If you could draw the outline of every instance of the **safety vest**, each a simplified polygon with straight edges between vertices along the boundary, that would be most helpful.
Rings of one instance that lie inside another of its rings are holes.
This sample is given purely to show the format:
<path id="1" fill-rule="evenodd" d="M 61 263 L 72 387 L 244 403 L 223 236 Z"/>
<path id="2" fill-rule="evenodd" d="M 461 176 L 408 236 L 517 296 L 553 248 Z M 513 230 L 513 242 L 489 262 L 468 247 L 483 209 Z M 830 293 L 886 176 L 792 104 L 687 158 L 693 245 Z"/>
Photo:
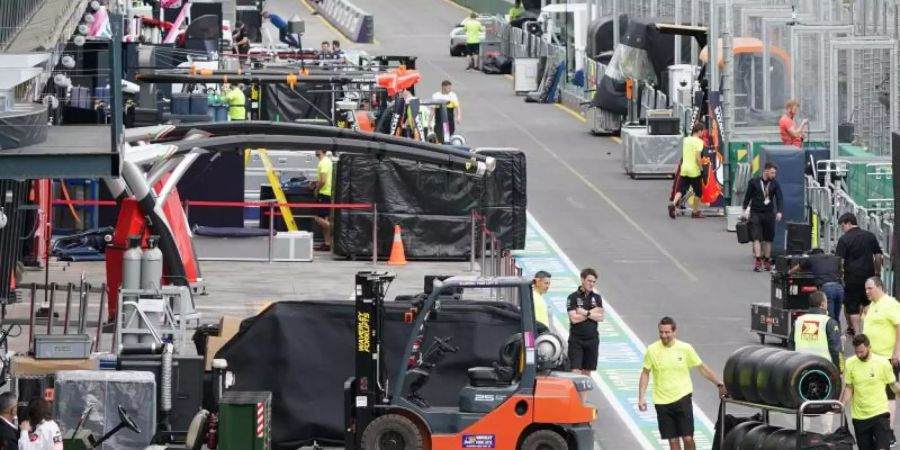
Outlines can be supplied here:
<path id="1" fill-rule="evenodd" d="M 794 328 L 794 334 L 795 350 L 798 352 L 820 355 L 831 362 L 831 358 L 829 350 L 826 327 L 830 317 L 823 314 L 806 314 L 795 319 Z"/>

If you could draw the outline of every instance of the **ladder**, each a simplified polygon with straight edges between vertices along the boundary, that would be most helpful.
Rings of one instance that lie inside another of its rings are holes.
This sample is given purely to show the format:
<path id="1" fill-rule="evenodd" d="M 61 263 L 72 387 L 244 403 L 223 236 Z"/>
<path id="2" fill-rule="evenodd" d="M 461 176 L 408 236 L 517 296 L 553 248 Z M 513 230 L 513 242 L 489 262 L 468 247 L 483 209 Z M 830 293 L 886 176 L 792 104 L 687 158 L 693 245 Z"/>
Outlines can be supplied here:
<path id="1" fill-rule="evenodd" d="M 257 150 L 265 169 L 274 194 L 280 205 L 280 210 L 288 231 L 299 231 L 290 208 L 287 204 L 288 202 L 284 193 L 281 187 L 281 182 L 271 162 L 266 149 L 261 148 Z M 274 216 L 269 220 L 275 220 Z"/>

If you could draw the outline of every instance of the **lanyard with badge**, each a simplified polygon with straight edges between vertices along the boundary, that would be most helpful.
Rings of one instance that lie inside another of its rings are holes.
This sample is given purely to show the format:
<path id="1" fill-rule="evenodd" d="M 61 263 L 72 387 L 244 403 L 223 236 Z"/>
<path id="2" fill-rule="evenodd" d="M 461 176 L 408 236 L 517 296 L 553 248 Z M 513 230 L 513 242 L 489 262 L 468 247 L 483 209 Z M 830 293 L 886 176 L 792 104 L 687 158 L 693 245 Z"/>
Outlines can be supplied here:
<path id="1" fill-rule="evenodd" d="M 763 181 L 760 177 L 760 182 L 764 197 L 764 205 L 769 205 L 770 203 L 769 193 L 767 187 L 768 189 L 768 184 Z"/>

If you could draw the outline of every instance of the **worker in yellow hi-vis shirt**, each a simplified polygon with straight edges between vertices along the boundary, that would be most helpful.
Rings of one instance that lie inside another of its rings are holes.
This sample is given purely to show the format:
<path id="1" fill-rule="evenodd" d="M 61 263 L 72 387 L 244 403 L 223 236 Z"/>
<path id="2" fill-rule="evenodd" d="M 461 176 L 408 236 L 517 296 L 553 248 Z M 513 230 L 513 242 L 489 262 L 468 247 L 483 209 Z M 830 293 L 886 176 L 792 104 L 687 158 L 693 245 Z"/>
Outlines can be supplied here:
<path id="1" fill-rule="evenodd" d="M 850 404 L 854 431 L 859 450 L 888 450 L 892 436 L 888 400 L 885 387 L 895 393 L 900 392 L 900 386 L 897 382 L 890 361 L 886 358 L 880 356 L 871 351 L 869 337 L 865 334 L 858 334 L 853 338 L 854 356 L 847 360 L 845 370 L 845 385 L 840 401 L 845 405 Z"/>
<path id="2" fill-rule="evenodd" d="M 318 204 L 329 205 L 332 203 L 333 184 L 333 163 L 330 157 L 325 150 L 315 150 L 316 157 L 319 159 L 317 166 L 317 178 L 314 185 L 317 201 Z M 317 249 L 330 252 L 332 243 L 331 208 L 318 208 L 314 221 L 321 227 L 325 243 Z"/>
<path id="3" fill-rule="evenodd" d="M 228 106 L 228 112 L 229 120 L 234 121 L 239 121 L 246 120 L 246 99 L 245 95 L 240 87 L 225 83 L 223 86 L 223 90 Z"/>
<path id="4" fill-rule="evenodd" d="M 473 11 L 469 18 L 465 19 L 462 24 L 466 35 L 466 58 L 467 66 L 466 70 L 479 70 L 479 57 L 480 51 L 481 35 L 484 31 L 484 26 L 477 18 L 477 14 Z"/>
<path id="5" fill-rule="evenodd" d="M 727 396 L 727 389 L 712 370 L 702 362 L 699 356 L 690 344 L 676 339 L 676 322 L 670 317 L 662 317 L 658 326 L 660 340 L 647 347 L 639 383 L 638 404 L 639 410 L 643 412 L 647 410 L 645 395 L 651 376 L 653 380 L 653 401 L 657 415 L 659 431 L 662 439 L 668 440 L 670 449 L 695 450 L 694 437 L 694 428 L 692 394 L 693 388 L 689 370 L 696 367 L 705 378 L 717 386 L 721 398 Z"/>
<path id="6" fill-rule="evenodd" d="M 864 284 L 865 292 L 870 304 L 864 311 L 863 322 L 863 330 L 870 340 L 872 353 L 888 359 L 893 367 L 894 378 L 897 379 L 900 372 L 900 323 L 900 303 L 895 299 L 884 292 L 884 286 L 882 280 L 878 277 L 869 277 Z M 887 395 L 889 408 L 891 429 L 891 444 L 895 441 L 893 426 L 896 415 L 896 397 L 893 391 L 888 390 Z"/>
<path id="7" fill-rule="evenodd" d="M 551 273 L 541 270 L 534 275 L 533 296 L 533 304 L 535 319 L 535 321 L 549 328 L 550 324 L 549 313 L 548 308 L 543 296 L 549 289 L 551 281 Z"/>

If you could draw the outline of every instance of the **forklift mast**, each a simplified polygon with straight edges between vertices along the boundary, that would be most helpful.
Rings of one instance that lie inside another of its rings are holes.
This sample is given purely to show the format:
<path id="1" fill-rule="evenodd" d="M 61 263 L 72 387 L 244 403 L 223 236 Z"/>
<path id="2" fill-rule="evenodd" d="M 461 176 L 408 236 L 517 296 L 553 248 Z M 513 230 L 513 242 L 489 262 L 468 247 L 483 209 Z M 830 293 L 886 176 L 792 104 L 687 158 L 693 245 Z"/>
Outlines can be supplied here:
<path id="1" fill-rule="evenodd" d="M 388 403 L 387 395 L 388 389 L 383 357 L 381 353 L 384 306 L 384 298 L 387 288 L 395 276 L 390 274 L 373 272 L 358 272 L 355 281 L 355 322 L 356 334 L 354 375 L 345 382 L 345 422 L 347 426 L 345 439 L 358 445 L 357 439 L 360 433 L 355 432 L 352 427 L 362 430 L 375 418 L 375 406 Z"/>

